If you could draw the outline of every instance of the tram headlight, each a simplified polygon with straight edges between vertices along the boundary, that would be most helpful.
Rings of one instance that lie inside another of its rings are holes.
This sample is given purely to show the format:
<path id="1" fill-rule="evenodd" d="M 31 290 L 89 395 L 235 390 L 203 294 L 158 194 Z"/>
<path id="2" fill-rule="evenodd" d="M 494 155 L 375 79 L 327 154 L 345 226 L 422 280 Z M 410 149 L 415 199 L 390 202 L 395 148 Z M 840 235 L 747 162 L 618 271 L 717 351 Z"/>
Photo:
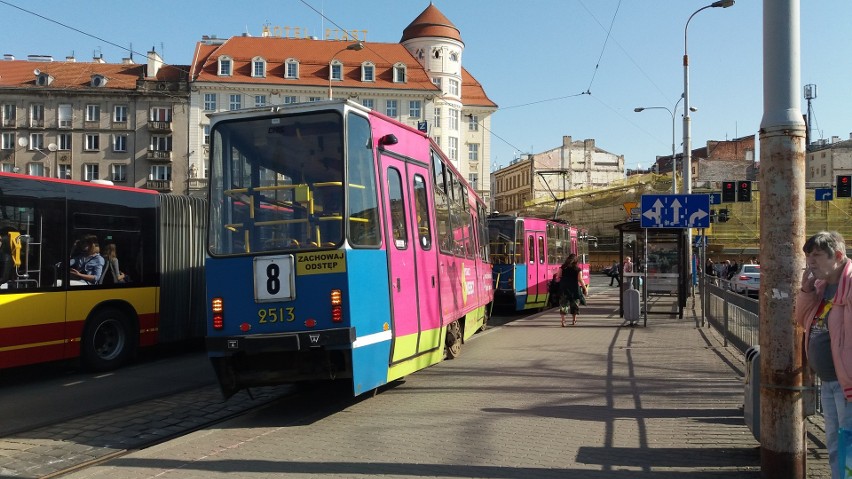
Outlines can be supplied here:
<path id="1" fill-rule="evenodd" d="M 211 303 L 212 319 L 212 325 L 214 329 L 218 330 L 222 330 L 224 327 L 224 313 L 223 298 L 217 297 L 212 299 Z"/>
<path id="2" fill-rule="evenodd" d="M 342 322 L 343 318 L 342 311 L 342 294 L 340 290 L 335 289 L 331 291 L 330 297 L 331 307 L 331 318 L 332 322 Z"/>

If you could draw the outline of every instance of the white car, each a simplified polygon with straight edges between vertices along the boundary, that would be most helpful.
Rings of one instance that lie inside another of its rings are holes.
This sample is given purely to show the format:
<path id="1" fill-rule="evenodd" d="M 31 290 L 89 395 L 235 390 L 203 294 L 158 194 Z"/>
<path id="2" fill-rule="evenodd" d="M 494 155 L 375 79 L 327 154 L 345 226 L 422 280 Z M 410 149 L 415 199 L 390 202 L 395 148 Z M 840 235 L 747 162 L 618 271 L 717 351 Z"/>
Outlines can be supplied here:
<path id="1" fill-rule="evenodd" d="M 735 292 L 750 295 L 756 295 L 759 293 L 760 281 L 760 265 L 750 264 L 744 264 L 740 268 L 731 279 L 730 285 L 730 289 Z"/>

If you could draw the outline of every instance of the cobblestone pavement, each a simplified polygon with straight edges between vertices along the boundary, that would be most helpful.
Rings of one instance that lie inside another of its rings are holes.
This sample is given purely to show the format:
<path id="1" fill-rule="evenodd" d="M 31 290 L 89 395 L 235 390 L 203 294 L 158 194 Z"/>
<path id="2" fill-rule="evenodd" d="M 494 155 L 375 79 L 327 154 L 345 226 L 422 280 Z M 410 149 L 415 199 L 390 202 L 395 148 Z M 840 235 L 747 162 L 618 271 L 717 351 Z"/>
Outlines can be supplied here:
<path id="1" fill-rule="evenodd" d="M 560 328 L 558 311 L 551 310 L 489 329 L 464 345 L 461 357 L 414 374 L 376 394 L 322 406 L 276 401 L 245 415 L 71 474 L 67 478 L 182 479 L 334 477 L 431 478 L 485 477 L 490 478 L 760 478 L 760 448 L 742 419 L 744 361 L 738 351 L 724 347 L 713 330 L 699 326 L 692 310 L 682 319 L 666 316 L 649 317 L 647 327 L 628 327 L 618 315 L 617 288 L 596 287 L 576 326 Z M 808 478 L 827 477 L 827 465 L 819 422 L 809 423 Z M 70 442 L 87 447 L 94 443 L 76 438 Z"/>

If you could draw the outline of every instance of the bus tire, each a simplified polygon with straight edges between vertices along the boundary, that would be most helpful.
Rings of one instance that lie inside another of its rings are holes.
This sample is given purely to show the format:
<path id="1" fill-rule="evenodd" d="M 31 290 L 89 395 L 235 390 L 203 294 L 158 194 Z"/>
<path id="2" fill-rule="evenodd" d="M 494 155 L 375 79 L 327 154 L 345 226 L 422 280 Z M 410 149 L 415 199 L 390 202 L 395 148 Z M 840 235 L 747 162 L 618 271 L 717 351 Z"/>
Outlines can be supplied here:
<path id="1" fill-rule="evenodd" d="M 124 313 L 117 309 L 111 308 L 106 308 L 101 310 L 87 321 L 81 342 L 81 356 L 86 369 L 94 371 L 107 371 L 116 369 L 122 366 L 129 358 L 133 349 L 133 337 L 130 326 L 130 322 Z"/>
<path id="2" fill-rule="evenodd" d="M 446 355 L 448 359 L 453 359 L 459 357 L 461 353 L 462 341 L 462 333 L 461 326 L 459 321 L 454 321 L 447 326 L 446 343 Z"/>

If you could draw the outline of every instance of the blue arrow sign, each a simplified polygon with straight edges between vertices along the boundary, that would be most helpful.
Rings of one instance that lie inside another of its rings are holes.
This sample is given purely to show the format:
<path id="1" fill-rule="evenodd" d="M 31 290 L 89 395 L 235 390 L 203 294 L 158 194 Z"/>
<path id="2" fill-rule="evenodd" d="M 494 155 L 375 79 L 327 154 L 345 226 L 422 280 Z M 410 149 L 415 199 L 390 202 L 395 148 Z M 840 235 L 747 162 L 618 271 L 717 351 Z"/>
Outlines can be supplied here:
<path id="1" fill-rule="evenodd" d="M 641 227 L 646 228 L 710 228 L 710 199 L 708 194 L 693 194 L 691 195 L 643 195 L 641 199 Z"/>
<path id="2" fill-rule="evenodd" d="M 711 193 L 709 194 L 710 200 L 710 204 L 713 205 L 717 205 L 722 203 L 721 197 L 721 193 Z"/>
<path id="3" fill-rule="evenodd" d="M 815 188 L 815 201 L 829 201 L 833 200 L 833 188 Z"/>

